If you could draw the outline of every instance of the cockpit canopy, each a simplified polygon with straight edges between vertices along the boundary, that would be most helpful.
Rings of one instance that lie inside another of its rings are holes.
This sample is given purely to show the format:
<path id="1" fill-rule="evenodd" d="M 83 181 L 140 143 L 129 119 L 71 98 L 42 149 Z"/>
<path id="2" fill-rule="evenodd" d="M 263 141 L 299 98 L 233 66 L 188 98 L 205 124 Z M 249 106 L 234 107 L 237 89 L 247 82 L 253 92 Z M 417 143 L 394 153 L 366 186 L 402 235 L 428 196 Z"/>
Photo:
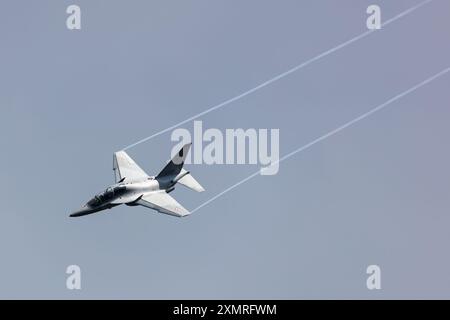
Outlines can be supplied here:
<path id="1" fill-rule="evenodd" d="M 123 195 L 126 191 L 126 186 L 122 185 L 118 186 L 112 187 L 109 187 L 104 191 L 98 194 L 86 204 L 91 207 L 96 207 L 109 202 L 116 198 L 117 198 Z"/>

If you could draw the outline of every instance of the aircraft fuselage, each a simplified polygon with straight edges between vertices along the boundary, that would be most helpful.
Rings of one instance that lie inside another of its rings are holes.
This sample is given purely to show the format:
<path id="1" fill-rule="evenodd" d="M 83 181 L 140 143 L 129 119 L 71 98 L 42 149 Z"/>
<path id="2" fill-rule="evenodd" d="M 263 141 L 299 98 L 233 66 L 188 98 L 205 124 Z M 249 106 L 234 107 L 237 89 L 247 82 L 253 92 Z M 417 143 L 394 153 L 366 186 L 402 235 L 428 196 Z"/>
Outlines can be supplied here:
<path id="1" fill-rule="evenodd" d="M 110 209 L 121 204 L 133 205 L 134 202 L 144 195 L 155 191 L 166 190 L 164 189 L 160 189 L 159 181 L 153 178 L 148 178 L 148 179 L 139 181 L 125 182 L 109 186 L 106 190 L 98 194 L 90 200 L 81 208 L 70 215 L 70 217 L 78 217 L 91 214 L 108 209 Z"/>
<path id="2" fill-rule="evenodd" d="M 90 200 L 80 209 L 70 214 L 70 217 L 78 217 L 87 215 L 115 207 L 122 204 L 130 206 L 142 206 L 156 211 L 165 214 L 181 218 L 187 216 L 191 213 L 174 199 L 169 193 L 174 190 L 177 183 L 197 192 L 206 191 L 187 170 L 183 169 L 184 161 L 189 151 L 192 144 L 188 143 L 183 146 L 172 158 L 156 176 L 150 176 L 123 150 L 114 153 L 113 158 L 113 165 L 114 175 L 116 183 L 110 186 L 105 190 L 95 196 Z"/>

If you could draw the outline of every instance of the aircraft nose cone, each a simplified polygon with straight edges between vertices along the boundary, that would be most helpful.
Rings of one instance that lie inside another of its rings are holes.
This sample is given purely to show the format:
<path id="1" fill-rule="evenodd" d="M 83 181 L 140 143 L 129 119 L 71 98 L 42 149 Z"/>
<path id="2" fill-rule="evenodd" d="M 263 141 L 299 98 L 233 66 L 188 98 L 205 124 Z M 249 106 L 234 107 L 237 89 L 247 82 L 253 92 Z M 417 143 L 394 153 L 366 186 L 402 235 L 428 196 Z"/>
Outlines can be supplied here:
<path id="1" fill-rule="evenodd" d="M 70 214 L 70 217 L 77 217 L 82 216 L 88 214 L 89 210 L 88 210 L 87 206 L 83 206 L 82 208 Z"/>

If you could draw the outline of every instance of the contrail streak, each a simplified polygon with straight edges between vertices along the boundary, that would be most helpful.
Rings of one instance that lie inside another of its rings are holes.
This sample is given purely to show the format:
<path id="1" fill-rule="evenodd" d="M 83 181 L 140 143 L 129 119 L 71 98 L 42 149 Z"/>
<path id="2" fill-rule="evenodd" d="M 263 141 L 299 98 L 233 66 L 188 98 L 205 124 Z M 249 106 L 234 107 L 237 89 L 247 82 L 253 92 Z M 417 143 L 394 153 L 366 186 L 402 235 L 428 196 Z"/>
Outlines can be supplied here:
<path id="1" fill-rule="evenodd" d="M 397 95 L 367 112 L 329 132 L 293 151 L 287 154 L 274 163 L 275 165 L 284 161 L 299 153 L 308 149 L 318 143 L 334 135 L 347 128 L 364 119 L 385 108 L 394 102 L 411 93 L 425 85 L 440 77 L 444 75 L 450 71 L 450 67 L 449 67 L 436 74 L 425 80 L 405 91 Z M 196 208 L 190 212 L 193 213 L 219 198 L 230 191 L 260 174 L 260 170 L 229 187 L 215 196 L 200 205 Z"/>
<path id="2" fill-rule="evenodd" d="M 147 141 L 176 128 L 184 124 L 194 120 L 213 111 L 220 109 L 224 107 L 273 83 L 307 66 L 312 63 L 333 53 L 357 41 L 366 37 L 377 30 L 369 30 L 361 34 L 334 47 L 300 64 L 262 83 L 255 87 L 219 104 L 214 106 L 175 124 L 127 146 L 123 150 L 129 149 Z M 413 12 L 423 6 L 433 1 L 434 0 L 426 0 L 408 9 L 388 20 L 382 23 L 382 27 L 386 26 L 399 19 Z"/>

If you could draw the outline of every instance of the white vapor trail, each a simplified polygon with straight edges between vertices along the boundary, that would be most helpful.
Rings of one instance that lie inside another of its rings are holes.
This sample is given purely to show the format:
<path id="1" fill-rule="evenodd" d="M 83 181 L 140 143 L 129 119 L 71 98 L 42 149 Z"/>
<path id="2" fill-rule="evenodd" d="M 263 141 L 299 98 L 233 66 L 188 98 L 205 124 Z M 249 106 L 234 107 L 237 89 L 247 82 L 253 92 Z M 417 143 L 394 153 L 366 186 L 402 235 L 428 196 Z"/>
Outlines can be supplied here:
<path id="1" fill-rule="evenodd" d="M 353 43 L 366 37 L 377 30 L 369 30 L 340 44 L 296 66 L 244 92 L 239 95 L 225 101 L 201 112 L 175 124 L 127 146 L 123 150 L 129 149 L 176 128 L 184 124 L 194 120 L 213 111 L 220 109 L 255 92 L 299 70 L 307 66 L 312 63 L 321 59 Z M 425 5 L 433 1 L 434 0 L 425 0 L 382 23 L 382 27 L 386 26 L 399 19 L 406 16 Z"/>
<path id="2" fill-rule="evenodd" d="M 367 112 L 327 133 L 321 136 L 297 149 L 287 154 L 273 164 L 277 164 L 282 162 L 301 152 L 306 150 L 318 143 L 334 135 L 347 128 L 364 119 L 385 108 L 394 102 L 415 91 L 423 86 L 444 75 L 450 71 L 450 67 L 445 69 L 403 92 L 390 99 Z M 200 205 L 191 211 L 191 214 L 197 211 L 232 190 L 260 174 L 260 170 L 241 180 Z"/>

